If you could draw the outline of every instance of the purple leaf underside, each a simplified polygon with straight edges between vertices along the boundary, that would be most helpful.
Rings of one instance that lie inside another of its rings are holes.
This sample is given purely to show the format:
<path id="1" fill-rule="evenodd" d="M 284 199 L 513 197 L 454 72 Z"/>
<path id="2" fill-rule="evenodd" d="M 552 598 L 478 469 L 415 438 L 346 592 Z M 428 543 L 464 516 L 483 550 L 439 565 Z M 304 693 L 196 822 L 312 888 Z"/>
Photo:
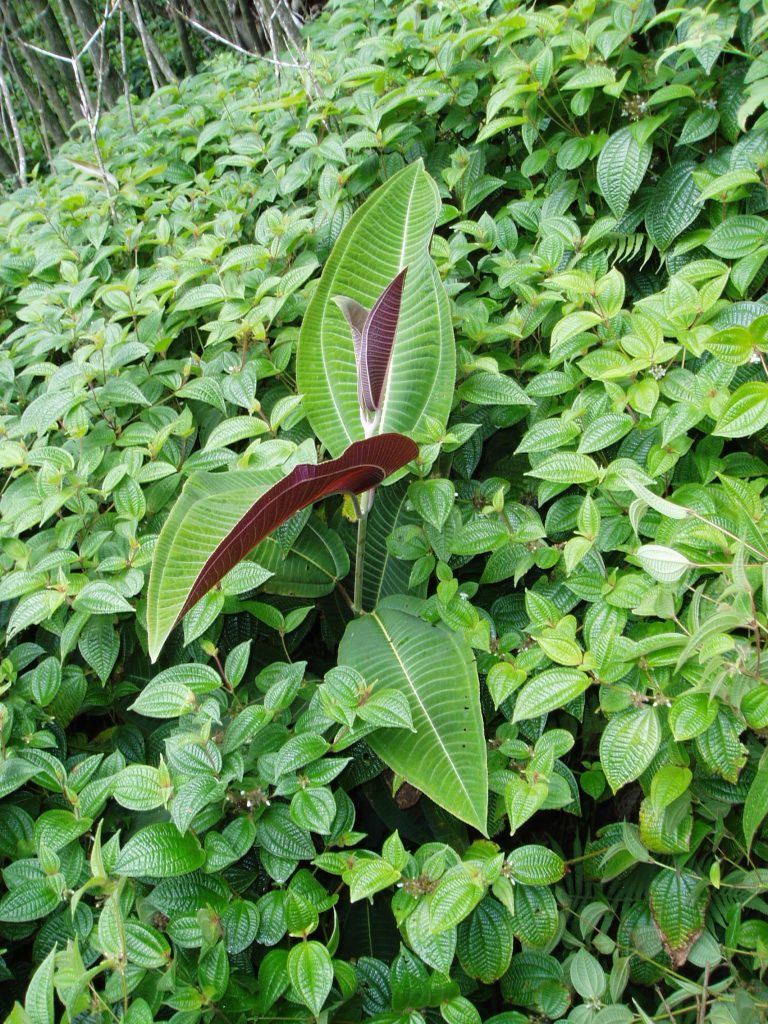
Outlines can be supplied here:
<path id="1" fill-rule="evenodd" d="M 176 620 L 177 625 L 189 610 L 263 539 L 295 513 L 321 499 L 336 493 L 360 494 L 373 488 L 418 455 L 418 446 L 408 437 L 395 433 L 386 433 L 355 442 L 337 459 L 318 464 L 304 464 L 297 466 L 284 478 L 259 497 L 224 539 L 216 547 L 203 566 Z"/>
<path id="2" fill-rule="evenodd" d="M 374 414 L 379 408 L 387 382 L 400 312 L 404 285 L 408 267 L 400 271 L 381 294 L 370 311 L 355 300 L 342 295 L 334 298 L 351 329 L 358 373 L 358 393 L 360 408 Z"/>

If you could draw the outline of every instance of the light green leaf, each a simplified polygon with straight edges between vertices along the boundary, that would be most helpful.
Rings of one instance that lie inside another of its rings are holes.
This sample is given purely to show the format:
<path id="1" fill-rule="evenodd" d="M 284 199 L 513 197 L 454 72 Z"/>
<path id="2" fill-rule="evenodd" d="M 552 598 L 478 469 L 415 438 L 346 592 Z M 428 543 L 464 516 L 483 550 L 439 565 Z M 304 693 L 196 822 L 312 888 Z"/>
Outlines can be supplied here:
<path id="1" fill-rule="evenodd" d="M 594 1005 L 600 1000 L 606 988 L 607 980 L 604 972 L 598 960 L 585 949 L 580 949 L 573 958 L 570 965 L 570 971 L 571 981 L 575 989 L 582 998 Z"/>
<path id="2" fill-rule="evenodd" d="M 429 903 L 430 929 L 434 934 L 454 927 L 467 917 L 485 895 L 485 887 L 478 882 L 464 865 L 457 865 L 444 875 L 431 895 Z"/>
<path id="3" fill-rule="evenodd" d="M 692 567 L 692 563 L 683 555 L 671 548 L 661 545 L 651 544 L 642 546 L 636 551 L 636 556 L 642 567 L 653 579 L 663 583 L 677 582 Z"/>
<path id="4" fill-rule="evenodd" d="M 699 212 L 696 203 L 699 196 L 699 190 L 691 174 L 696 164 L 688 161 L 669 168 L 656 183 L 646 214 L 645 221 L 649 236 L 656 247 L 662 252 L 666 251 L 672 243 L 695 219 Z"/>
<path id="5" fill-rule="evenodd" d="M 472 653 L 459 635 L 431 625 L 417 617 L 418 602 L 388 598 L 372 614 L 350 622 L 339 649 L 339 664 L 355 667 L 371 686 L 401 691 L 409 701 L 415 733 L 390 728 L 373 734 L 367 739 L 376 753 L 395 771 L 451 813 L 485 833 L 487 808 L 487 773 L 484 731 L 479 696 L 479 683 Z"/>
<path id="6" fill-rule="evenodd" d="M 314 1015 L 318 1016 L 330 992 L 333 981 L 333 969 L 330 956 L 326 948 L 322 943 L 313 940 L 301 942 L 292 948 L 288 954 L 287 967 L 289 978 L 298 996 Z"/>
<path id="7" fill-rule="evenodd" d="M 751 436 L 764 428 L 768 422 L 768 383 L 754 381 L 740 385 L 729 398 L 712 433 L 716 436 L 734 438 Z"/>
<path id="8" fill-rule="evenodd" d="M 348 881 L 351 903 L 366 898 L 395 884 L 400 878 L 400 871 L 385 861 L 378 858 L 360 860 L 349 873 Z"/>
<path id="9" fill-rule="evenodd" d="M 56 947 L 54 946 L 36 970 L 29 983 L 25 997 L 24 1008 L 32 1024 L 54 1024 L 54 988 L 53 984 Z"/>
<path id="10" fill-rule="evenodd" d="M 206 857 L 197 838 L 190 833 L 182 835 L 173 823 L 158 823 L 145 826 L 133 835 L 123 847 L 115 865 L 115 873 L 132 877 L 148 876 L 158 878 L 168 878 L 187 874 L 202 866 Z"/>
<path id="11" fill-rule="evenodd" d="M 640 708 L 630 708 L 618 714 L 608 722 L 600 739 L 600 760 L 607 779 L 614 792 L 639 777 L 652 761 L 661 742 L 661 729 L 657 708 L 647 706 Z"/>
<path id="12" fill-rule="evenodd" d="M 37 920 L 46 916 L 58 907 L 61 901 L 61 894 L 57 891 L 54 878 L 31 878 L 22 881 L 6 893 L 0 900 L 0 922 L 8 922 L 19 923 Z M 59 874 L 58 879 L 64 881 Z"/>
<path id="13" fill-rule="evenodd" d="M 132 607 L 113 585 L 105 581 L 97 580 L 86 584 L 77 595 L 74 601 L 74 607 L 78 610 L 89 612 L 98 615 L 102 615 L 133 611 Z"/>
<path id="14" fill-rule="evenodd" d="M 388 179 L 356 212 L 342 230 L 305 314 L 297 354 L 297 380 L 309 421 L 320 440 L 335 458 L 353 441 L 364 437 L 358 404 L 356 368 L 351 331 L 333 298 L 346 295 L 369 309 L 402 268 L 408 267 L 391 365 L 389 383 L 384 396 L 378 431 L 397 431 L 427 441 L 427 421 L 445 423 L 452 400 L 455 371 L 455 352 L 447 295 L 427 249 L 441 207 L 437 187 L 426 172 L 420 159 Z"/>
<path id="15" fill-rule="evenodd" d="M 509 376 L 482 371 L 474 372 L 458 389 L 458 395 L 464 401 L 478 405 L 525 406 L 535 405 L 533 401 Z"/>
<path id="16" fill-rule="evenodd" d="M 756 833 L 768 813 L 768 760 L 764 757 L 750 786 L 744 806 L 743 815 L 743 828 L 748 851 L 750 850 Z"/>
<path id="17" fill-rule="evenodd" d="M 541 845 L 529 845 L 516 848 L 507 859 L 507 863 L 511 877 L 516 881 L 529 885 L 543 885 L 555 883 L 563 877 L 565 872 L 565 865 L 561 857 L 554 852 Z"/>
<path id="18" fill-rule="evenodd" d="M 126 766 L 114 778 L 113 796 L 121 806 L 134 810 L 146 811 L 163 805 L 165 795 L 161 782 L 159 770 L 150 765 L 140 764 Z"/>
<path id="19" fill-rule="evenodd" d="M 197 473 L 189 479 L 162 530 L 154 552 L 147 602 L 147 624 L 150 641 L 150 655 L 154 660 L 171 631 L 195 581 L 210 555 L 261 495 L 286 475 L 278 468 L 260 470 L 249 470 L 226 473 Z"/>
<path id="20" fill-rule="evenodd" d="M 487 896 L 479 903 L 470 916 L 459 924 L 457 938 L 457 949 L 459 961 L 464 971 L 470 976 L 478 979 L 486 984 L 491 984 L 502 976 L 509 965 L 513 948 L 513 936 L 509 912 L 495 899 Z"/>
<path id="21" fill-rule="evenodd" d="M 542 480 L 565 484 L 588 483 L 597 479 L 600 474 L 599 468 L 595 460 L 587 455 L 575 453 L 558 452 L 538 462 L 534 468 L 525 474 Z"/>
<path id="22" fill-rule="evenodd" d="M 524 685 L 516 699 L 513 718 L 515 722 L 536 717 L 563 706 L 584 692 L 590 686 L 590 679 L 585 673 L 572 668 L 560 667 L 544 671 Z"/>
<path id="23" fill-rule="evenodd" d="M 703 929 L 707 899 L 701 880 L 691 872 L 671 869 L 659 870 L 651 883 L 649 892 L 652 915 L 674 964 L 677 968 L 685 963 L 691 946 Z"/>

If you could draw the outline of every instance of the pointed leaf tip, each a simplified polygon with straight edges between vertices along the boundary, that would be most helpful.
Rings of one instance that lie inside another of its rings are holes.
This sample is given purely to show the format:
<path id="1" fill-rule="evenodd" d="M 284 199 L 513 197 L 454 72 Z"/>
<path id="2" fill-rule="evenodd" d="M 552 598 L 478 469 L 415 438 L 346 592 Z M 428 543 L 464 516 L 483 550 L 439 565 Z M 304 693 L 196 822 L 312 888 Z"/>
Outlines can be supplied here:
<path id="1" fill-rule="evenodd" d="M 147 619 L 150 659 L 155 662 L 166 639 L 187 612 L 264 538 L 302 508 L 332 494 L 345 492 L 358 494 L 372 489 L 418 455 L 418 446 L 408 437 L 395 433 L 387 433 L 353 443 L 338 459 L 315 465 L 306 463 L 295 467 L 288 475 L 275 481 L 274 472 L 244 471 L 193 474 L 161 532 L 153 558 L 148 592 Z"/>
<path id="2" fill-rule="evenodd" d="M 367 318 L 361 340 L 360 365 L 361 382 L 363 390 L 361 397 L 370 413 L 378 410 L 389 374 L 394 344 L 400 313 L 404 285 L 408 267 L 404 267 L 380 295 Z"/>
<path id="3" fill-rule="evenodd" d="M 395 338 L 400 314 L 404 284 L 408 268 L 404 267 L 395 277 L 379 296 L 371 310 L 352 298 L 341 295 L 331 298 L 344 315 L 351 330 L 355 355 L 358 383 L 358 399 L 361 412 L 375 413 L 379 408 L 389 375 Z"/>

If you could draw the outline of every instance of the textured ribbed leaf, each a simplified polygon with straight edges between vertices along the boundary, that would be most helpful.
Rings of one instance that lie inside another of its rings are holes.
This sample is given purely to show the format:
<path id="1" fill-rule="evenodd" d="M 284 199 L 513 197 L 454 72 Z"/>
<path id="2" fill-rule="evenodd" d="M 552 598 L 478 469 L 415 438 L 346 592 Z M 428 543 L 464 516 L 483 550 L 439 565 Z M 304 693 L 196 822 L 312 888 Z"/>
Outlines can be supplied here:
<path id="1" fill-rule="evenodd" d="M 576 453 L 559 452 L 545 458 L 525 474 L 547 481 L 566 484 L 587 483 L 599 477 L 599 468 L 594 459 L 587 455 Z"/>
<path id="2" fill-rule="evenodd" d="M 677 582 L 691 567 L 691 563 L 686 557 L 673 549 L 662 545 L 650 544 L 652 545 L 643 545 L 636 551 L 636 557 L 645 571 L 654 579 L 660 582 L 666 583 Z"/>
<path id="3" fill-rule="evenodd" d="M 515 881 L 531 885 L 542 885 L 549 884 L 559 881 L 565 873 L 565 866 L 561 857 L 554 852 L 543 846 L 537 845 L 520 846 L 510 854 L 507 860 L 510 875 Z"/>
<path id="4" fill-rule="evenodd" d="M 718 257 L 730 259 L 736 259 L 748 255 L 765 242 L 768 232 L 768 222 L 763 218 L 747 214 L 730 216 L 715 227 L 706 242 L 706 247 Z"/>
<path id="5" fill-rule="evenodd" d="M 709 695 L 704 693 L 686 693 L 677 698 L 674 702 L 669 714 L 669 723 L 676 741 L 685 741 L 694 738 L 707 730 L 712 724 L 717 716 L 718 710 L 718 702 L 710 699 Z"/>
<path id="6" fill-rule="evenodd" d="M 684 964 L 691 946 L 704 927 L 707 901 L 700 878 L 688 871 L 661 870 L 650 885 L 650 904 L 653 917 L 666 947 L 677 967 Z"/>
<path id="7" fill-rule="evenodd" d="M 263 587 L 264 592 L 291 596 L 315 598 L 331 592 L 339 580 L 344 578 L 349 571 L 349 556 L 339 535 L 327 527 L 319 517 L 313 516 L 293 544 L 289 552 L 285 553 L 275 538 L 270 538 L 259 544 L 252 557 L 272 575 Z"/>
<path id="8" fill-rule="evenodd" d="M 159 770 L 149 765 L 136 764 L 127 766 L 120 771 L 115 778 L 113 792 L 114 797 L 121 806 L 131 809 L 145 811 L 163 805 L 164 794 Z"/>
<path id="9" fill-rule="evenodd" d="M 485 833 L 487 810 L 487 764 L 477 673 L 472 653 L 460 636 L 431 625 L 416 616 L 419 601 L 387 599 L 374 613 L 349 623 L 339 649 L 339 663 L 356 668 L 371 686 L 401 690 L 409 700 L 415 733 L 401 729 L 387 729 L 373 734 L 367 739 L 374 751 L 395 771 L 445 809 Z"/>
<path id="10" fill-rule="evenodd" d="M 598 960 L 585 949 L 580 949 L 571 961 L 570 970 L 572 984 L 582 998 L 589 1001 L 596 1002 L 601 998 L 605 990 L 607 978 Z"/>
<path id="11" fill-rule="evenodd" d="M 768 424 L 768 384 L 756 381 L 743 384 L 730 396 L 713 431 L 713 435 L 732 438 L 748 436 L 757 432 Z"/>
<path id="12" fill-rule="evenodd" d="M 199 868 L 205 860 L 205 855 L 196 837 L 189 833 L 182 835 L 172 823 L 158 823 L 146 826 L 131 837 L 123 847 L 115 866 L 115 873 L 132 877 L 147 876 L 161 878 L 167 878 L 186 874 Z"/>
<path id="13" fill-rule="evenodd" d="M 483 884 L 472 875 L 465 865 L 458 865 L 444 874 L 430 898 L 429 907 L 429 924 L 431 932 L 436 933 L 454 927 L 468 916 L 485 894 Z"/>
<path id="14" fill-rule="evenodd" d="M 387 434 L 355 443 L 339 459 L 317 465 L 301 464 L 281 479 L 281 469 L 235 471 L 221 474 L 202 473 L 191 476 L 163 528 L 154 552 L 147 600 L 147 622 L 150 656 L 155 660 L 172 629 L 194 605 L 262 539 L 301 508 L 336 492 L 366 492 L 417 455 L 417 446 L 403 435 Z"/>
<path id="15" fill-rule="evenodd" d="M 656 185 L 646 214 L 646 225 L 649 237 L 660 251 L 665 251 L 671 244 L 695 219 L 701 209 L 695 204 L 700 192 L 691 175 L 696 164 L 690 162 L 684 162 L 669 168 L 662 176 Z"/>
<path id="16" fill-rule="evenodd" d="M 442 974 L 448 975 L 456 952 L 457 930 L 454 926 L 433 934 L 429 928 L 429 904 L 422 899 L 405 921 L 405 933 L 409 946 L 423 962 Z"/>
<path id="17" fill-rule="evenodd" d="M 457 952 L 462 967 L 467 974 L 489 985 L 501 977 L 509 966 L 513 947 L 513 935 L 509 913 L 500 903 L 487 896 L 478 905 L 469 917 L 459 925 L 457 939 Z"/>
<path id="18" fill-rule="evenodd" d="M 26 992 L 24 1008 L 32 1024 L 53 1024 L 54 1020 L 53 983 L 56 948 L 54 947 L 39 966 L 32 977 Z"/>
<path id="19" fill-rule="evenodd" d="M 554 709 L 563 706 L 583 693 L 590 684 L 590 678 L 584 673 L 573 668 L 561 667 L 547 670 L 525 684 L 518 696 L 515 705 L 513 722 L 537 717 Z"/>
<path id="20" fill-rule="evenodd" d="M 743 826 L 747 849 L 750 849 L 755 835 L 768 812 L 768 760 L 760 765 L 748 792 L 744 807 Z"/>
<path id="21" fill-rule="evenodd" d="M 291 983 L 301 1000 L 310 1010 L 317 1017 L 330 992 L 333 980 L 333 970 L 330 954 L 322 943 L 315 941 L 305 941 L 294 947 L 288 954 L 287 967 Z"/>
<path id="22" fill-rule="evenodd" d="M 45 916 L 54 910 L 60 904 L 60 897 L 52 878 L 30 878 L 22 881 L 7 892 L 0 900 L 0 922 L 11 922 L 15 923 L 33 921 Z"/>
<path id="23" fill-rule="evenodd" d="M 652 707 L 626 709 L 608 722 L 600 741 L 600 757 L 603 770 L 614 793 L 627 783 L 637 778 L 648 767 L 656 753 L 661 739 L 661 729 L 657 709 Z"/>
<path id="24" fill-rule="evenodd" d="M 427 249 L 440 207 L 438 190 L 418 160 L 389 179 L 359 209 L 344 228 L 325 267 L 303 321 L 297 357 L 297 379 L 311 426 L 327 449 L 336 457 L 353 441 L 364 436 L 358 399 L 358 381 L 354 345 L 349 325 L 335 300 L 344 296 L 346 312 L 352 316 L 359 331 L 363 311 L 371 308 L 403 269 L 408 268 L 386 390 L 379 411 L 379 431 L 402 431 L 420 439 L 428 418 L 444 424 L 452 401 L 455 372 L 455 353 L 447 296 Z M 381 360 L 377 358 L 373 381 L 381 380 Z"/>
<path id="25" fill-rule="evenodd" d="M 609 206 L 616 217 L 622 217 L 628 209 L 630 198 L 640 186 L 650 163 L 652 148 L 647 142 L 641 145 L 630 127 L 624 127 L 611 136 L 601 150 L 597 166 L 597 178 L 599 186 Z"/>
<path id="26" fill-rule="evenodd" d="M 515 885 L 514 912 L 512 919 L 513 933 L 528 947 L 543 948 L 550 944 L 557 931 L 558 925 L 558 910 L 556 901 L 549 888 L 541 886 L 525 885 Z"/>

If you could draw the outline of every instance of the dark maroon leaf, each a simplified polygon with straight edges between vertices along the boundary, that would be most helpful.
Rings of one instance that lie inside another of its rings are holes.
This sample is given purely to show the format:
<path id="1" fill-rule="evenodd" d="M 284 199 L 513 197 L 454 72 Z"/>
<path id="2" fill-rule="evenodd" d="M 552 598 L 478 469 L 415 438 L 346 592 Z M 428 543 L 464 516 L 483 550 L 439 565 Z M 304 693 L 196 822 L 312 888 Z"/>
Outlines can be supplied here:
<path id="1" fill-rule="evenodd" d="M 407 271 L 407 266 L 392 281 L 377 300 L 366 321 L 362 337 L 360 365 L 366 369 L 362 375 L 365 392 L 366 408 L 373 413 L 379 408 L 383 392 L 388 376 L 401 305 L 404 284 Z"/>
<path id="2" fill-rule="evenodd" d="M 383 291 L 370 311 L 354 299 L 344 296 L 335 296 L 334 300 L 345 317 L 351 329 L 358 375 L 358 396 L 361 409 L 373 414 L 378 410 L 388 376 L 400 311 L 404 284 L 407 271 L 406 266 Z"/>
<path id="3" fill-rule="evenodd" d="M 216 547 L 203 566 L 176 620 L 177 625 L 191 608 L 260 542 L 282 523 L 306 506 L 335 493 L 359 494 L 374 488 L 387 477 L 417 456 L 419 447 L 409 438 L 398 433 L 386 433 L 353 443 L 338 459 L 314 465 L 302 464 L 260 496 L 227 536 Z"/>

